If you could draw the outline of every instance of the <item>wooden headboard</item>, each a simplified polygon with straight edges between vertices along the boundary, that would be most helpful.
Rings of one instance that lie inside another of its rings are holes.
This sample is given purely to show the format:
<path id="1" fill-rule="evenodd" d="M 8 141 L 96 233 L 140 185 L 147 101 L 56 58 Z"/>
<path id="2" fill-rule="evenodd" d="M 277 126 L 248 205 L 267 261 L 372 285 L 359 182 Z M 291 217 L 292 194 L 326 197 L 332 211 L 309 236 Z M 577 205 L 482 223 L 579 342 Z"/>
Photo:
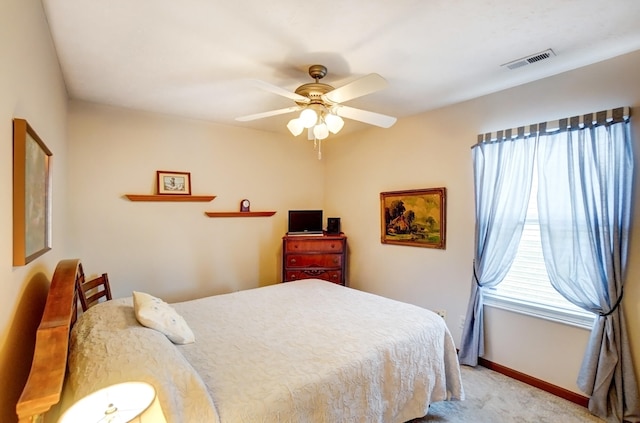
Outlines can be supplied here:
<path id="1" fill-rule="evenodd" d="M 67 365 L 70 332 L 77 318 L 77 281 L 84 281 L 84 274 L 79 258 L 59 261 L 54 273 L 47 298 L 41 322 L 37 329 L 34 355 L 29 376 L 24 389 L 16 406 L 16 410 L 20 423 L 42 421 L 43 415 L 60 401 Z"/>

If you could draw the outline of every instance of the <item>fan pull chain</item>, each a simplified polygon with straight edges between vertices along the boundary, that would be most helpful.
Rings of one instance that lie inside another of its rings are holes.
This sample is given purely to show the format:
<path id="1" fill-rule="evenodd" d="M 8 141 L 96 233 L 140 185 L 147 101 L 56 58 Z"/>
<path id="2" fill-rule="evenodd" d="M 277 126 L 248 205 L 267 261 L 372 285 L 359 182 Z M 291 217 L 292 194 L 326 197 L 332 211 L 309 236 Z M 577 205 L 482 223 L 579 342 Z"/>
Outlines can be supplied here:
<path id="1" fill-rule="evenodd" d="M 317 150 L 318 154 L 318 160 L 321 160 L 322 158 L 321 146 L 322 140 L 314 136 L 313 142 L 314 140 L 314 150 Z"/>

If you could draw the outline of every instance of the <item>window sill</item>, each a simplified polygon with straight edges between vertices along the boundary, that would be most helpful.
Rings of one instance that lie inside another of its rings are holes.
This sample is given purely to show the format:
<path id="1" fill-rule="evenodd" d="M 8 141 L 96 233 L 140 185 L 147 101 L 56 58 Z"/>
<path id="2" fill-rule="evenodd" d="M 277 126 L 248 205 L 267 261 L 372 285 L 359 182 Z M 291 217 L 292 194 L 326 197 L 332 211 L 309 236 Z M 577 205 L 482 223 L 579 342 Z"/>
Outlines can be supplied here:
<path id="1" fill-rule="evenodd" d="M 495 295 L 490 293 L 484 293 L 484 305 L 543 319 L 584 329 L 591 330 L 595 321 L 596 316 L 592 314 L 586 315 L 539 304 L 534 304 L 527 302 Z"/>

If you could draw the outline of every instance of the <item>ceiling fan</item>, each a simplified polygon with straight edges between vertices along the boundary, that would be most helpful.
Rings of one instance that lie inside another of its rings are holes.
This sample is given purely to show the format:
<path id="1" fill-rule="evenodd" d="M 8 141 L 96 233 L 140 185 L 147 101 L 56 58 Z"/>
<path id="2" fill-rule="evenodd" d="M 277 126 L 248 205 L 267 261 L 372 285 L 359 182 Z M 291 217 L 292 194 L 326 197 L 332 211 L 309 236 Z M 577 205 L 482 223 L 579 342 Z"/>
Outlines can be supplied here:
<path id="1" fill-rule="evenodd" d="M 329 132 L 336 133 L 341 129 L 344 124 L 342 117 L 362 122 L 384 128 L 388 128 L 396 122 L 396 118 L 382 114 L 346 106 L 341 103 L 375 92 L 388 86 L 386 79 L 375 73 L 370 74 L 337 88 L 319 81 L 327 75 L 327 68 L 323 65 L 311 65 L 308 72 L 315 82 L 303 84 L 293 92 L 260 80 L 253 81 L 261 88 L 293 100 L 296 106 L 237 117 L 236 121 L 250 121 L 298 111 L 302 111 L 299 118 L 292 119 L 287 126 L 293 135 L 297 136 L 307 127 L 309 139 L 322 140 L 328 136 Z"/>

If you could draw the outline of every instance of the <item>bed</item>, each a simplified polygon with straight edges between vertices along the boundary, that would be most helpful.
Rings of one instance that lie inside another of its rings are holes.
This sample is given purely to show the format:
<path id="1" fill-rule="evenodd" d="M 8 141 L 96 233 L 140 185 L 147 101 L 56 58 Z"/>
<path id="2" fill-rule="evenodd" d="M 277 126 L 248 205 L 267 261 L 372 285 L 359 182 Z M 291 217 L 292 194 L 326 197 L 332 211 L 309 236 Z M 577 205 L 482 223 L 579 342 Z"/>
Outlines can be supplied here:
<path id="1" fill-rule="evenodd" d="M 431 402 L 464 399 L 455 346 L 443 320 L 436 314 L 422 308 L 319 280 L 297 281 L 171 304 L 172 309 L 184 319 L 196 341 L 177 345 L 161 332 L 141 325 L 136 318 L 132 298 L 117 299 L 94 306 L 80 317 L 69 335 L 75 320 L 76 306 L 75 282 L 82 270 L 79 260 L 64 260 L 57 266 L 37 338 L 33 367 L 17 409 L 20 421 L 28 421 L 62 401 L 61 409 L 103 386 L 130 380 L 149 381 L 156 389 L 168 422 L 360 422 L 401 423 L 426 415 Z M 51 347 L 51 329 L 56 329 L 56 347 Z"/>

